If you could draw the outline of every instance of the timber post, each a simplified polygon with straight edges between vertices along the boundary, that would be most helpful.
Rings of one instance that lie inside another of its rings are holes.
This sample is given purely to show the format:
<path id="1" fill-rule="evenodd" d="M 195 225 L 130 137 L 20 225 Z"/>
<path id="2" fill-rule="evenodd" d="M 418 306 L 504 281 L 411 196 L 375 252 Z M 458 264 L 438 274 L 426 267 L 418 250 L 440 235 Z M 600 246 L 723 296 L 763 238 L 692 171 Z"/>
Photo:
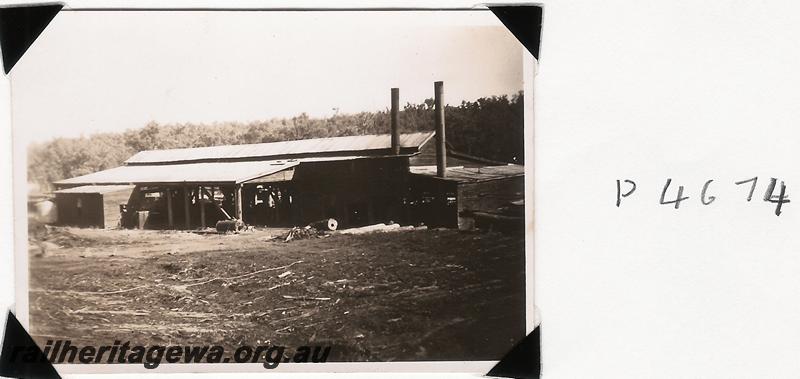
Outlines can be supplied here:
<path id="1" fill-rule="evenodd" d="M 185 220 L 185 227 L 187 230 L 191 228 L 190 209 L 190 190 L 188 186 L 184 186 L 183 189 L 184 212 Z"/>
<path id="2" fill-rule="evenodd" d="M 173 205 L 172 192 L 170 188 L 166 188 L 165 192 L 167 204 L 168 225 L 170 229 L 174 229 L 174 222 Z"/>
<path id="3" fill-rule="evenodd" d="M 200 216 L 201 228 L 205 228 L 206 226 L 206 221 L 205 206 L 203 190 L 204 190 L 203 186 L 199 186 L 197 191 L 197 198 L 198 204 L 200 208 Z"/>
<path id="4" fill-rule="evenodd" d="M 434 113 L 436 150 L 437 176 L 442 178 L 446 177 L 446 149 L 445 126 L 445 113 L 443 83 L 441 80 L 434 83 Z"/>
<path id="5" fill-rule="evenodd" d="M 399 88 L 391 88 L 391 147 L 393 155 L 400 155 L 400 145 L 399 122 Z"/>
<path id="6" fill-rule="evenodd" d="M 234 192 L 235 202 L 235 213 L 234 217 L 240 221 L 244 222 L 243 218 L 242 199 L 242 184 L 236 184 Z"/>

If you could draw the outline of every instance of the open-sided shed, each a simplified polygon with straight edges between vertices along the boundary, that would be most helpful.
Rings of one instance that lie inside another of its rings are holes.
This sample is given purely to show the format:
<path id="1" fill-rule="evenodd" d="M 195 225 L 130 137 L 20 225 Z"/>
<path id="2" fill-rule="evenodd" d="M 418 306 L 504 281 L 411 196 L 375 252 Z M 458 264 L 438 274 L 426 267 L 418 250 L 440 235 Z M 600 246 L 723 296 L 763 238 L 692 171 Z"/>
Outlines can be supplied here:
<path id="1" fill-rule="evenodd" d="M 415 205 L 413 209 L 414 217 L 430 225 L 470 229 L 474 226 L 476 213 L 495 213 L 500 209 L 524 198 L 524 166 L 509 164 L 507 165 L 476 167 L 447 167 L 445 177 L 438 177 L 435 166 L 411 167 L 411 185 L 416 195 Z"/>

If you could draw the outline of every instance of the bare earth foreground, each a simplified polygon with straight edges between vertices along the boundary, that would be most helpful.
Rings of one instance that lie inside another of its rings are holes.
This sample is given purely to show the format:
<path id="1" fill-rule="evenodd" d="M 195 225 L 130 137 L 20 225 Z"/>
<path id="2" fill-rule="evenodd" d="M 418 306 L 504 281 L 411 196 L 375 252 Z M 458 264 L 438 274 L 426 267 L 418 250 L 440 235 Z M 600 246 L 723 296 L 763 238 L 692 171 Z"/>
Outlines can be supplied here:
<path id="1" fill-rule="evenodd" d="M 304 345 L 332 346 L 329 361 L 464 360 L 497 360 L 524 336 L 524 236 L 493 233 L 469 233 L 450 230 L 425 230 L 357 235 L 340 235 L 289 242 L 270 241 L 270 237 L 284 230 L 270 229 L 234 235 L 202 235 L 184 232 L 51 228 L 32 242 L 30 261 L 30 314 L 32 334 L 42 347 L 48 339 L 70 339 L 73 344 L 112 345 L 116 339 L 142 345 L 219 345 L 231 350 L 241 345 L 273 344 L 293 348 Z"/>

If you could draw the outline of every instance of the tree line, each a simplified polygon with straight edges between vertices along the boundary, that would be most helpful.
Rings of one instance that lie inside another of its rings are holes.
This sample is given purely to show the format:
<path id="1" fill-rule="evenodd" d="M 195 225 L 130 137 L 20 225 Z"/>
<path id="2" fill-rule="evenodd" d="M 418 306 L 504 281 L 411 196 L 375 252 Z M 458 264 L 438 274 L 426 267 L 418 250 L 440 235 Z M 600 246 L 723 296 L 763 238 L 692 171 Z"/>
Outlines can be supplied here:
<path id="1" fill-rule="evenodd" d="M 152 121 L 140 128 L 112 133 L 102 133 L 74 138 L 57 138 L 46 142 L 30 144 L 28 151 L 28 181 L 38 184 L 44 190 L 52 189 L 52 182 L 119 166 L 136 152 L 145 150 L 272 142 L 313 138 L 390 133 L 390 111 L 386 109 L 381 111 L 338 114 L 323 118 L 314 118 L 304 113 L 290 118 L 278 118 L 249 122 L 217 122 L 209 124 L 193 124 L 189 123 L 161 124 Z M 522 164 L 524 160 L 523 117 L 523 93 L 510 96 L 491 96 L 463 102 L 457 106 L 447 105 L 445 109 L 447 139 L 454 149 L 467 154 L 505 162 Z M 408 103 L 399 111 L 400 133 L 434 130 L 434 99 L 427 99 L 421 104 Z"/>

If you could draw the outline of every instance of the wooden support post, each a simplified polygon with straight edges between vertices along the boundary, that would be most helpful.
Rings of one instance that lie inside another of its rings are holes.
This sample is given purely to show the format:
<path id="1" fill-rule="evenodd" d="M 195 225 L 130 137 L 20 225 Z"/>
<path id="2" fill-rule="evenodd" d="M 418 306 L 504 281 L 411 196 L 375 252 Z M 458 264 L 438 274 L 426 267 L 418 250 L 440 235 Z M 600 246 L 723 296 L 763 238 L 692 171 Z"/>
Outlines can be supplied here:
<path id="1" fill-rule="evenodd" d="M 434 83 L 434 112 L 436 148 L 437 170 L 437 176 L 442 178 L 446 177 L 446 149 L 445 126 L 445 112 L 443 95 L 443 82 L 439 81 Z"/>
<path id="2" fill-rule="evenodd" d="M 399 121 L 399 88 L 392 88 L 391 91 L 391 144 L 392 154 L 396 155 L 400 155 L 400 144 Z"/>
<path id="3" fill-rule="evenodd" d="M 203 190 L 204 190 L 202 186 L 199 186 L 197 194 L 198 194 L 197 199 L 198 197 L 198 204 L 200 208 L 200 216 L 201 228 L 205 228 L 206 226 L 206 216 L 205 211 L 206 205 L 204 199 Z"/>
<path id="4" fill-rule="evenodd" d="M 172 192 L 170 188 L 166 188 L 165 192 L 167 205 L 168 225 L 170 229 L 174 229 L 174 216 L 172 196 Z"/>
<path id="5" fill-rule="evenodd" d="M 188 186 L 184 186 L 183 189 L 184 210 L 185 222 L 185 227 L 187 230 L 191 228 L 190 209 L 190 189 Z"/>
<path id="6" fill-rule="evenodd" d="M 235 201 L 235 218 L 243 222 L 242 195 L 242 184 L 236 184 L 234 193 Z"/>

